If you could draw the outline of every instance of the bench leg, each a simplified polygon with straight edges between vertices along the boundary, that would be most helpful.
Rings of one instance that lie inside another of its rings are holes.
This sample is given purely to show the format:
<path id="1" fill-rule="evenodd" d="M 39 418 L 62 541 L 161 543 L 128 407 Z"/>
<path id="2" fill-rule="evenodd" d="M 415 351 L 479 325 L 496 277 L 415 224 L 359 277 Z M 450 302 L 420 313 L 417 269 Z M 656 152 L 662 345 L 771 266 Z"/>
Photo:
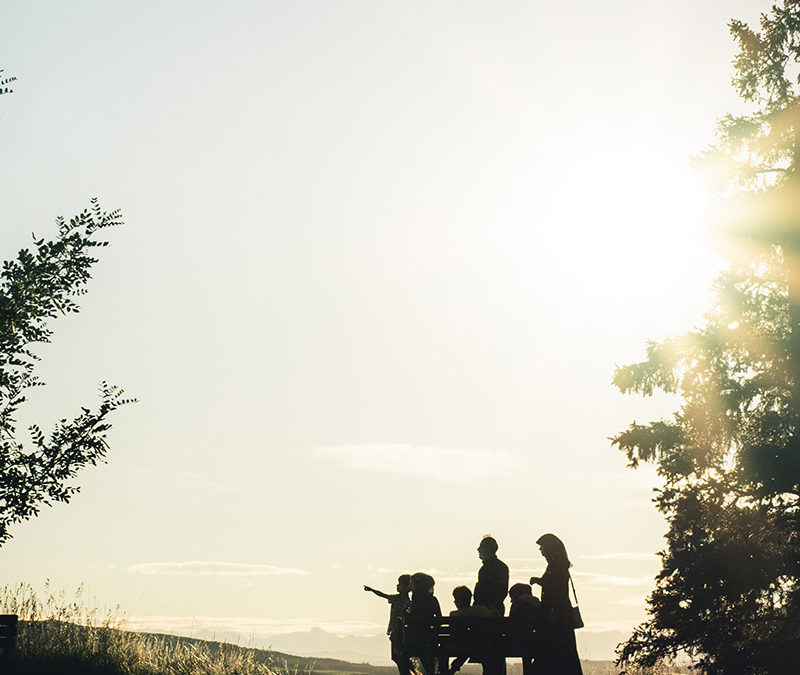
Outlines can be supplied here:
<path id="1" fill-rule="evenodd" d="M 506 664 L 504 656 L 498 657 L 492 656 L 490 657 L 485 657 L 482 661 L 482 669 L 483 675 L 506 675 Z"/>
<path id="2" fill-rule="evenodd" d="M 522 657 L 522 661 L 523 675 L 534 675 L 535 672 L 533 666 L 533 659 L 529 657 Z"/>

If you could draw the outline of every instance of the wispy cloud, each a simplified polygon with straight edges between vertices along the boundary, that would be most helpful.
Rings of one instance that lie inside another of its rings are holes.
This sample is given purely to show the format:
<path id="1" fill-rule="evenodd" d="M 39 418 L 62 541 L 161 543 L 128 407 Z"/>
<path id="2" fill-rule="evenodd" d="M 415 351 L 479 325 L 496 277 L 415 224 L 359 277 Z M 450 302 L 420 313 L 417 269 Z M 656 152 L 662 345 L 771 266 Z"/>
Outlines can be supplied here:
<path id="1" fill-rule="evenodd" d="M 619 552 L 615 553 L 604 553 L 580 556 L 582 559 L 603 560 L 631 560 L 654 561 L 658 559 L 658 555 L 650 552 Z"/>
<path id="2" fill-rule="evenodd" d="M 470 585 L 475 583 L 477 579 L 477 571 L 457 572 L 432 569 L 422 569 L 421 571 L 431 575 L 438 583 L 451 583 L 459 585 L 464 584 Z"/>
<path id="3" fill-rule="evenodd" d="M 283 568 L 270 565 L 212 561 L 188 561 L 184 562 L 150 562 L 134 564 L 127 567 L 128 572 L 147 575 L 184 575 L 207 576 L 275 576 L 298 575 L 310 575 L 309 571 L 290 568 Z"/>
<path id="4" fill-rule="evenodd" d="M 616 605 L 627 607 L 638 607 L 643 608 L 645 605 L 645 595 L 636 596 L 628 596 L 620 599 L 614 602 L 615 606 Z"/>
<path id="5" fill-rule="evenodd" d="M 395 568 L 383 567 L 379 567 L 375 568 L 368 565 L 368 569 L 372 577 L 380 576 L 387 574 L 397 575 L 401 574 L 408 573 L 407 571 L 403 571 Z"/>
<path id="6" fill-rule="evenodd" d="M 472 585 L 477 581 L 477 570 L 463 571 L 451 571 L 434 568 L 421 568 L 413 571 L 423 572 L 432 576 L 436 583 L 462 585 L 460 584 Z M 407 570 L 403 570 L 391 568 L 379 567 L 371 571 L 370 576 L 373 578 L 390 574 L 393 576 L 409 572 Z"/>
<path id="7" fill-rule="evenodd" d="M 477 581 L 477 577 L 479 564 L 476 564 L 476 568 L 471 570 L 463 571 L 444 570 L 436 568 L 423 568 L 412 570 L 424 572 L 433 576 L 436 583 L 448 584 L 452 583 L 458 585 L 463 584 L 471 586 Z M 544 559 L 540 559 L 542 564 L 537 567 L 519 566 L 513 566 L 510 571 L 512 584 L 518 581 L 527 582 L 531 576 L 541 576 L 546 566 Z M 374 578 L 389 575 L 394 577 L 410 571 L 396 568 L 377 567 L 369 569 L 370 578 Z M 509 558 L 507 562 L 514 560 Z"/>
<path id="8" fill-rule="evenodd" d="M 603 472 L 594 476 L 593 480 L 613 487 L 613 492 L 628 491 L 638 493 L 644 492 L 651 493 L 654 487 L 660 484 L 656 468 L 651 465 L 643 463 L 635 471 L 619 472 Z M 588 480 L 586 473 L 580 475 Z"/>
<path id="9" fill-rule="evenodd" d="M 172 472 L 139 467 L 134 467 L 122 465 L 115 468 L 128 472 L 146 476 L 152 476 L 164 480 L 182 483 L 188 483 L 193 487 L 221 494 L 244 494 L 254 492 L 254 488 L 238 484 L 222 482 L 214 480 L 209 480 L 208 476 L 187 472 Z"/>
<path id="10" fill-rule="evenodd" d="M 418 446 L 398 444 L 363 444 L 320 447 L 310 451 L 313 456 L 335 461 L 348 468 L 359 470 L 387 472 L 429 476 L 444 480 L 461 481 L 509 471 L 514 464 L 512 457 L 507 452 L 500 450 L 477 450 Z"/>
<path id="11" fill-rule="evenodd" d="M 573 571 L 572 574 L 575 579 L 580 579 L 583 584 L 595 586 L 632 587 L 640 586 L 644 587 L 653 585 L 654 579 L 652 575 L 632 576 L 615 575 L 598 573 Z M 437 583 L 472 584 L 477 580 L 477 570 L 461 571 L 442 570 L 435 568 L 424 568 L 420 570 L 433 576 Z M 522 580 L 526 582 L 530 576 L 540 576 L 544 570 L 546 564 L 543 560 L 543 564 L 538 567 L 514 567 L 511 571 L 511 580 Z M 403 573 L 404 570 L 385 568 L 378 568 L 371 572 L 372 577 L 380 576 L 391 573 L 393 575 Z"/>
<path id="12" fill-rule="evenodd" d="M 125 621 L 126 627 L 131 630 L 161 632 L 182 635 L 192 635 L 200 633 L 236 633 L 245 636 L 254 636 L 264 638 L 298 632 L 307 632 L 316 628 L 340 636 L 369 636 L 382 633 L 385 628 L 384 624 L 351 621 L 335 622 L 309 618 L 274 619 L 254 617 L 172 616 L 131 616 Z"/>
<path id="13" fill-rule="evenodd" d="M 654 583 L 653 577 L 648 575 L 636 577 L 622 576 L 584 572 L 574 572 L 573 577 L 580 578 L 588 584 L 607 586 L 648 586 Z"/>

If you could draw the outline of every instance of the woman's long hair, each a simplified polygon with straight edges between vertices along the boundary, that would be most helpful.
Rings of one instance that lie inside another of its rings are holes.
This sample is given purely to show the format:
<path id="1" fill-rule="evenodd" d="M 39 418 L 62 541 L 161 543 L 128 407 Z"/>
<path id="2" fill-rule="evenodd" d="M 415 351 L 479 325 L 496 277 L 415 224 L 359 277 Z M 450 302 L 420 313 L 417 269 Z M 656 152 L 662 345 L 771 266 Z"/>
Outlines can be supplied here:
<path id="1" fill-rule="evenodd" d="M 564 543 L 558 537 L 551 533 L 547 533 L 538 538 L 535 542 L 541 547 L 549 562 L 565 565 L 568 569 L 572 565 L 568 557 Z"/>

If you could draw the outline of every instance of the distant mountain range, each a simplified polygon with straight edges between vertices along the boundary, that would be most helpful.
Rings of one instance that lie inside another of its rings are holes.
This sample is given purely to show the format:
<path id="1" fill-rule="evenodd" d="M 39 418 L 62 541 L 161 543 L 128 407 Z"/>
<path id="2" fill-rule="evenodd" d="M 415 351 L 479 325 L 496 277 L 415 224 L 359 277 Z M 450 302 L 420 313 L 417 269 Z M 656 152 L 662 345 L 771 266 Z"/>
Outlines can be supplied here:
<path id="1" fill-rule="evenodd" d="M 349 636 L 341 637 L 318 628 L 313 628 L 309 631 L 303 631 L 277 635 L 267 638 L 255 638 L 230 631 L 221 632 L 193 631 L 192 637 L 207 640 L 228 642 L 244 646 L 263 649 L 309 658 L 329 658 L 358 663 L 370 664 L 380 667 L 390 666 L 395 669 L 389 654 L 389 645 L 387 637 L 383 635 L 371 636 Z"/>
<path id="2" fill-rule="evenodd" d="M 322 654 L 303 656 L 274 650 L 270 653 L 262 652 L 258 660 L 287 666 L 288 671 L 303 675 L 398 675 L 396 666 L 380 666 L 362 662 L 349 662 L 343 659 L 327 658 Z M 620 672 L 611 660 L 581 660 L 584 675 L 614 675 Z M 220 642 L 226 642 L 219 633 L 214 641 L 206 641 L 199 638 L 188 638 L 169 635 L 160 635 L 160 637 L 179 642 L 205 642 L 211 645 L 212 650 L 218 647 Z M 350 638 L 339 638 L 316 627 L 311 631 L 321 644 L 332 644 L 336 647 L 341 646 L 338 642 L 330 642 L 331 638 L 347 641 Z M 522 675 L 522 665 L 519 659 L 508 659 L 507 675 Z M 481 675 L 483 669 L 477 664 L 466 664 L 460 671 L 460 675 Z M 665 675 L 688 675 L 690 671 L 680 666 L 663 671 Z M 300 640 L 300 636 L 308 636 L 308 632 L 285 635 L 280 637 Z M 366 641 L 378 640 L 382 643 L 387 642 L 383 636 L 361 638 Z M 255 644 L 247 644 L 247 648 L 257 648 Z M 234 640 L 235 644 L 242 645 L 241 640 Z"/>
<path id="3" fill-rule="evenodd" d="M 395 665 L 383 666 L 362 662 L 349 662 L 342 659 L 328 658 L 321 654 L 303 656 L 295 654 L 284 653 L 276 650 L 262 651 L 254 644 L 243 645 L 240 640 L 233 640 L 234 644 L 255 650 L 259 655 L 256 660 L 275 664 L 279 666 L 285 665 L 288 671 L 303 675 L 397 675 L 398 671 Z M 582 660 L 584 675 L 615 675 L 618 671 L 612 661 L 590 661 Z M 197 637 L 190 638 L 171 635 L 147 633 L 175 643 L 207 643 L 212 652 L 219 648 L 221 642 L 228 642 L 218 633 L 214 640 L 207 640 Z M 508 659 L 507 675 L 523 675 L 521 662 L 517 659 Z M 467 663 L 460 671 L 460 675 L 482 675 L 481 665 Z M 311 632 L 323 634 L 316 636 L 321 642 L 341 646 L 336 643 L 329 643 L 330 637 L 347 641 L 349 638 L 340 638 L 315 627 Z M 383 644 L 386 640 L 381 636 L 362 639 L 367 640 L 379 639 Z M 305 632 L 286 635 L 281 637 L 309 635 Z M 668 672 L 676 674 L 689 672 L 677 669 Z"/>
<path id="4" fill-rule="evenodd" d="M 318 628 L 309 630 L 277 635 L 267 638 L 254 638 L 233 632 L 222 632 L 194 631 L 191 636 L 207 640 L 218 640 L 255 648 L 267 649 L 305 657 L 317 657 L 338 659 L 354 663 L 365 663 L 377 666 L 394 666 L 390 659 L 388 638 L 384 635 L 370 636 L 338 636 Z M 591 659 L 607 661 L 614 652 L 616 645 L 625 639 L 628 635 L 620 631 L 595 632 L 579 631 L 577 635 L 580 653 Z"/>

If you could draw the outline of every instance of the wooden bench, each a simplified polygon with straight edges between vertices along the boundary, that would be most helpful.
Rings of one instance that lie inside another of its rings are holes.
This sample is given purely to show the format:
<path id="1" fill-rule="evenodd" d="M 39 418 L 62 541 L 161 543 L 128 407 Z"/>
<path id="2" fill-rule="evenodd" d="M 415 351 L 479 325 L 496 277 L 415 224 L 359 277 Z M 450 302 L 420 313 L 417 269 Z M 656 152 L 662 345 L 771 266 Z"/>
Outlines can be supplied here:
<path id="1" fill-rule="evenodd" d="M 421 659 L 435 659 L 438 663 L 438 672 L 442 675 L 449 673 L 450 657 L 468 657 L 475 661 L 501 659 L 506 657 L 535 658 L 537 652 L 538 636 L 535 624 L 532 620 L 503 617 L 437 617 L 432 620 L 421 622 L 412 618 L 399 619 L 399 624 L 403 675 L 409 675 L 409 657 L 417 657 Z"/>
<path id="2" fill-rule="evenodd" d="M 0 657 L 4 657 L 11 653 L 14 649 L 16 642 L 18 619 L 17 614 L 0 614 Z"/>

